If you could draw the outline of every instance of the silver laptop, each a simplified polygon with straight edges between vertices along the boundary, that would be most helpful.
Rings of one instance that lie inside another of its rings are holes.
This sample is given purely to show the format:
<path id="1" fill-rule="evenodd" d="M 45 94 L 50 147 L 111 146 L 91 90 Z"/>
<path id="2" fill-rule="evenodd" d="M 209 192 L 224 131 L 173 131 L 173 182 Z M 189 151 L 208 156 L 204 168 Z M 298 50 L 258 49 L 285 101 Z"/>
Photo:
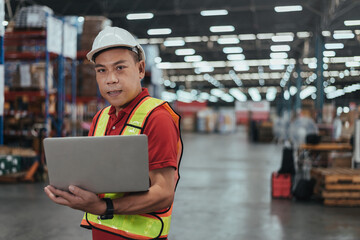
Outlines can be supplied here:
<path id="1" fill-rule="evenodd" d="M 135 192 L 148 190 L 149 186 L 148 144 L 146 135 L 137 135 L 133 136 L 115 136 L 93 137 L 72 137 L 50 138 L 44 139 L 44 148 L 49 177 L 50 184 L 59 189 L 68 190 L 68 185 L 74 185 L 89 191 L 97 193 Z"/>

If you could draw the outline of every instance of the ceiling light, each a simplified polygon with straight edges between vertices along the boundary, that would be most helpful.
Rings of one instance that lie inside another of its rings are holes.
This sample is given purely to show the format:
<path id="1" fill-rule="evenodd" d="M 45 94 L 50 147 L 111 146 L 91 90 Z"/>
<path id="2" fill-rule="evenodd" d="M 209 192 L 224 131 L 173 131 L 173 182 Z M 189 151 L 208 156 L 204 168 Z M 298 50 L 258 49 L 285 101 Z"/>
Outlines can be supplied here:
<path id="1" fill-rule="evenodd" d="M 169 28 L 160 28 L 156 29 L 149 29 L 147 32 L 148 35 L 166 35 L 171 34 L 172 30 Z"/>
<path id="2" fill-rule="evenodd" d="M 335 57 L 336 56 L 336 52 L 334 51 L 324 51 L 323 54 L 323 56 L 328 57 Z"/>
<path id="3" fill-rule="evenodd" d="M 235 71 L 249 71 L 250 69 L 250 67 L 246 64 L 237 64 L 239 65 L 234 65 L 234 67 L 233 67 Z"/>
<path id="4" fill-rule="evenodd" d="M 77 19 L 79 23 L 80 21 L 80 23 L 84 22 L 85 18 L 83 16 L 79 16 Z M 3 23 L 4 27 L 5 26 L 6 26 L 5 24 L 4 26 L 4 22 Z"/>
<path id="5" fill-rule="evenodd" d="M 225 94 L 221 89 L 213 88 L 215 89 L 211 89 L 210 93 L 213 95 L 217 97 L 221 97 Z"/>
<path id="6" fill-rule="evenodd" d="M 289 45 L 274 45 L 270 47 L 271 49 L 271 51 L 275 52 L 290 51 L 290 49 L 291 49 Z"/>
<path id="7" fill-rule="evenodd" d="M 244 50 L 240 47 L 224 47 L 223 50 L 224 53 L 227 54 L 238 53 L 242 53 L 243 51 Z"/>
<path id="8" fill-rule="evenodd" d="M 203 16 L 215 16 L 228 15 L 228 11 L 224 9 L 220 9 L 218 10 L 204 10 L 199 13 Z"/>
<path id="9" fill-rule="evenodd" d="M 345 63 L 346 67 L 350 67 L 348 68 L 353 67 L 360 67 L 360 62 L 347 62 Z"/>
<path id="10" fill-rule="evenodd" d="M 336 39 L 351 39 L 355 37 L 355 35 L 352 31 L 348 30 L 350 31 L 334 31 L 333 38 Z"/>
<path id="11" fill-rule="evenodd" d="M 277 12 L 287 12 L 302 11 L 302 9 L 303 9 L 301 5 L 292 5 L 288 6 L 278 6 L 274 7 L 274 10 Z"/>
<path id="12" fill-rule="evenodd" d="M 270 87 L 267 89 L 266 96 L 267 101 L 274 101 L 276 97 L 277 93 L 277 89 L 274 87 Z"/>
<path id="13" fill-rule="evenodd" d="M 271 38 L 273 42 L 290 42 L 294 40 L 294 37 L 290 35 L 278 35 L 274 36 Z"/>
<path id="14" fill-rule="evenodd" d="M 155 63 L 161 63 L 162 62 L 162 58 L 160 57 L 155 57 L 154 60 Z"/>
<path id="15" fill-rule="evenodd" d="M 237 38 L 227 38 L 224 37 L 220 38 L 217 40 L 218 44 L 237 44 L 241 41 Z"/>
<path id="16" fill-rule="evenodd" d="M 229 73 L 229 75 L 233 81 L 238 85 L 236 86 L 240 86 L 239 87 L 243 85 L 242 81 L 240 79 L 237 75 L 233 70 L 230 70 Z"/>
<path id="17" fill-rule="evenodd" d="M 241 34 L 238 36 L 240 40 L 256 40 L 256 35 L 252 34 Z"/>
<path id="18" fill-rule="evenodd" d="M 307 98 L 308 97 L 317 91 L 316 87 L 314 86 L 309 86 L 307 87 L 300 92 L 300 98 L 303 99 Z"/>
<path id="19" fill-rule="evenodd" d="M 203 39 L 199 36 L 188 36 L 190 37 L 186 37 L 184 38 L 185 42 L 201 42 L 202 40 Z"/>
<path id="20" fill-rule="evenodd" d="M 256 35 L 258 39 L 263 40 L 267 39 L 271 39 L 274 35 L 273 33 L 260 33 Z"/>
<path id="21" fill-rule="evenodd" d="M 285 52 L 273 52 L 275 53 L 270 53 L 270 58 L 275 59 L 281 59 L 288 58 L 288 54 Z"/>
<path id="22" fill-rule="evenodd" d="M 164 44 L 164 46 L 168 47 L 183 46 L 185 45 L 185 41 L 181 39 L 169 39 L 165 40 L 163 44 Z"/>
<path id="23" fill-rule="evenodd" d="M 344 25 L 347 26 L 355 26 L 360 25 L 360 20 L 346 20 L 345 22 L 344 20 Z"/>
<path id="24" fill-rule="evenodd" d="M 153 13 L 136 13 L 132 14 L 129 14 L 125 17 L 129 20 L 138 20 L 147 19 L 151 19 L 155 16 L 154 15 Z"/>
<path id="25" fill-rule="evenodd" d="M 227 102 L 234 102 L 234 96 L 233 98 L 230 94 L 226 93 L 220 98 L 224 101 Z"/>
<path id="26" fill-rule="evenodd" d="M 231 88 L 230 90 L 229 88 L 229 93 L 233 96 L 239 101 L 243 102 L 247 101 L 247 98 L 245 94 L 237 88 Z"/>
<path id="27" fill-rule="evenodd" d="M 212 72 L 214 71 L 214 67 L 210 66 L 202 66 L 204 67 L 195 68 L 195 72 L 198 74 L 206 72 Z"/>
<path id="28" fill-rule="evenodd" d="M 170 102 L 175 101 L 177 99 L 177 95 L 174 93 L 166 91 L 163 91 L 161 94 L 161 99 L 165 101 Z"/>
<path id="29" fill-rule="evenodd" d="M 293 86 L 290 86 L 289 91 L 291 96 L 294 96 L 298 91 L 297 87 Z"/>
<path id="30" fill-rule="evenodd" d="M 195 55 L 191 56 L 185 56 L 184 59 L 185 62 L 198 62 L 202 60 L 202 57 L 199 55 Z"/>
<path id="31" fill-rule="evenodd" d="M 285 100 L 289 100 L 290 98 L 290 94 L 288 90 L 285 90 L 283 95 Z"/>
<path id="32" fill-rule="evenodd" d="M 297 37 L 300 38 L 307 38 L 311 36 L 311 33 L 309 32 L 297 32 Z"/>
<path id="33" fill-rule="evenodd" d="M 186 48 L 188 49 L 179 49 L 175 50 L 175 54 L 179 56 L 190 55 L 191 55 L 195 54 L 195 50 L 191 48 Z"/>
<path id="34" fill-rule="evenodd" d="M 325 45 L 325 49 L 342 49 L 344 48 L 344 44 L 342 43 L 326 43 Z"/>
<path id="35" fill-rule="evenodd" d="M 322 35 L 325 37 L 330 37 L 331 36 L 331 32 L 329 31 L 322 31 Z"/>
<path id="36" fill-rule="evenodd" d="M 209 29 L 210 31 L 215 33 L 218 32 L 233 32 L 235 29 L 235 27 L 231 25 L 225 25 L 221 26 L 211 26 Z"/>
<path id="37" fill-rule="evenodd" d="M 259 90 L 257 88 L 251 87 L 253 88 L 249 88 L 248 91 L 249 94 L 253 101 L 261 101 L 261 96 Z"/>
<path id="38" fill-rule="evenodd" d="M 285 66 L 283 65 L 275 65 L 271 64 L 270 66 L 269 64 L 269 68 L 272 70 L 284 70 L 285 68 Z"/>
<path id="39" fill-rule="evenodd" d="M 243 60 L 245 59 L 245 55 L 243 54 L 229 54 L 228 56 L 227 54 L 227 59 L 230 61 Z"/>

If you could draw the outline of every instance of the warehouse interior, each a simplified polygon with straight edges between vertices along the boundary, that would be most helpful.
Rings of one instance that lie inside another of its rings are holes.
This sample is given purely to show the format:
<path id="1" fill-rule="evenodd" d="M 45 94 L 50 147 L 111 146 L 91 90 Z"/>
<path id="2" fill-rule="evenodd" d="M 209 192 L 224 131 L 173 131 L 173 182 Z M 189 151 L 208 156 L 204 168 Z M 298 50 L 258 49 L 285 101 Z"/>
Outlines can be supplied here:
<path id="1" fill-rule="evenodd" d="M 4 0 L 0 2 L 3 27 L 0 38 L 0 110 L 0 208 L 3 215 L 0 221 L 0 239 L 39 240 L 91 239 L 91 231 L 78 227 L 84 213 L 52 203 L 43 191 L 49 180 L 42 142 L 44 138 L 82 136 L 88 135 L 92 119 L 96 112 L 109 104 L 100 97 L 95 78 L 94 66 L 85 58 L 97 33 L 109 25 L 126 29 L 134 35 L 146 52 L 146 73 L 141 85 L 147 88 L 152 96 L 166 101 L 181 115 L 181 130 L 184 149 L 180 170 L 181 177 L 176 192 L 169 239 L 304 239 L 309 238 L 351 240 L 360 238 L 359 224 L 360 204 L 360 90 L 360 0 L 230 0 L 226 1 L 152 0 L 101 0 L 76 1 Z"/>

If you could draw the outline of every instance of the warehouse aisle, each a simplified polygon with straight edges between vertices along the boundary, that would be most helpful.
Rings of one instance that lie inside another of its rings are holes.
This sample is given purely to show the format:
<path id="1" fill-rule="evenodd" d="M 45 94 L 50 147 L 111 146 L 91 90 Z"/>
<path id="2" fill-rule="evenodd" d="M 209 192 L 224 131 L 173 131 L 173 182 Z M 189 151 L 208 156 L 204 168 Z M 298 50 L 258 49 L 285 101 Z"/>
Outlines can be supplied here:
<path id="1" fill-rule="evenodd" d="M 281 156 L 281 147 L 273 144 L 251 144 L 247 142 L 245 131 L 240 131 L 235 134 L 229 135 L 220 135 L 216 134 L 206 135 L 192 134 L 186 133 L 183 137 L 185 148 L 181 171 L 181 180 L 177 190 L 173 216 L 170 240 L 204 239 L 209 240 L 227 239 L 231 240 L 246 239 L 257 240 L 308 239 L 336 239 L 345 240 L 360 239 L 360 221 L 359 216 L 360 208 L 333 208 L 325 207 L 318 203 L 302 203 L 285 200 L 271 200 L 270 193 L 270 174 L 279 168 Z M 27 240 L 80 240 L 91 239 L 91 232 L 78 227 L 82 216 L 81 212 L 55 205 L 48 200 L 42 190 L 45 184 L 32 184 L 0 185 L 0 239 Z"/>

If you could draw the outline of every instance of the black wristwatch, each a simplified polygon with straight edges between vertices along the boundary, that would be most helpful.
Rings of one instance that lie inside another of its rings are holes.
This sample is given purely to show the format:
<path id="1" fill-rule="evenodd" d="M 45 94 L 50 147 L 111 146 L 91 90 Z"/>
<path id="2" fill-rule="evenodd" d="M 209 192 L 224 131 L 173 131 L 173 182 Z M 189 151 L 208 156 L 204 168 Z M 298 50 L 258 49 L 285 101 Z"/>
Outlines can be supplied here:
<path id="1" fill-rule="evenodd" d="M 102 198 L 102 200 L 106 202 L 106 211 L 104 215 L 97 216 L 99 220 L 103 220 L 112 219 L 113 217 L 114 212 L 114 208 L 112 200 L 109 198 Z"/>

